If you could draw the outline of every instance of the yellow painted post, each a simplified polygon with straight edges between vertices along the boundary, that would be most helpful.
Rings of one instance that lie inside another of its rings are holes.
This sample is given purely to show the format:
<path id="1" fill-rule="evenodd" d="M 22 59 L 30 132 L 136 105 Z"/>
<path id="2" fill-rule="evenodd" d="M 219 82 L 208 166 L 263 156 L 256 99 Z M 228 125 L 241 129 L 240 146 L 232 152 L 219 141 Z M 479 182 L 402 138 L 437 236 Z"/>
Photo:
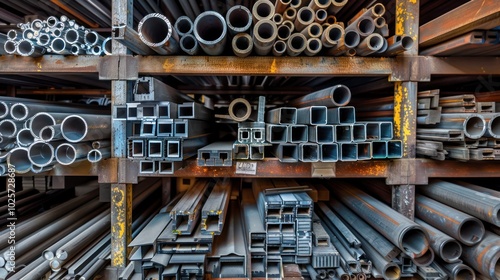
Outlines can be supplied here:
<path id="1" fill-rule="evenodd" d="M 127 256 L 128 249 L 127 245 L 130 243 L 131 239 L 132 211 L 132 184 L 112 184 L 111 189 L 111 256 L 112 266 L 116 268 L 125 268 L 127 264 Z"/>

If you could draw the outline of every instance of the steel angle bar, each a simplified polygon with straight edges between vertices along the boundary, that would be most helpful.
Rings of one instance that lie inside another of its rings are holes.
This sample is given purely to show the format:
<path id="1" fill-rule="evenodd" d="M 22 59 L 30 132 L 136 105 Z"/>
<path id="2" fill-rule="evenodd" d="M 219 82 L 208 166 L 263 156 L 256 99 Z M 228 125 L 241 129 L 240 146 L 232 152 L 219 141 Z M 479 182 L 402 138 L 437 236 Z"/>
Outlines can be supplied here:
<path id="1" fill-rule="evenodd" d="M 357 161 L 358 159 L 358 143 L 340 143 L 339 155 L 340 161 Z"/>
<path id="2" fill-rule="evenodd" d="M 303 162 L 318 162 L 320 157 L 320 153 L 319 146 L 317 143 L 313 143 L 310 142 L 306 143 L 301 143 L 298 145 L 299 155 L 299 160 Z"/>
<path id="3" fill-rule="evenodd" d="M 201 222 L 203 234 L 220 235 L 224 226 L 225 219 L 227 211 L 229 204 L 230 193 L 231 189 L 231 184 L 230 180 L 225 180 L 223 181 L 219 180 L 215 185 L 205 203 L 203 207 L 201 216 L 202 222 Z"/>
<path id="4" fill-rule="evenodd" d="M 210 188 L 210 184 L 208 180 L 201 179 L 196 182 L 194 186 L 189 189 L 183 196 L 172 210 L 171 209 L 170 215 L 173 222 L 173 229 L 177 234 L 184 235 L 188 235 L 192 233 L 197 223 L 200 216 L 201 205 L 203 204 L 206 199 L 206 195 Z"/>
<path id="5" fill-rule="evenodd" d="M 387 153 L 388 151 L 387 158 L 393 159 L 402 158 L 403 154 L 403 144 L 401 140 L 389 140 L 387 143 Z"/>
<path id="6" fill-rule="evenodd" d="M 328 108 L 327 113 L 327 123 L 330 124 L 349 124 L 354 123 L 356 122 L 355 107 L 351 106 L 341 106 L 343 107 L 333 108 Z"/>
<path id="7" fill-rule="evenodd" d="M 176 103 L 189 102 L 193 101 L 190 97 L 169 86 L 158 79 L 151 77 L 142 77 L 136 80 L 133 90 L 134 97 L 134 101 L 167 101 Z"/>
<path id="8" fill-rule="evenodd" d="M 452 183 L 439 180 L 431 180 L 427 186 L 420 190 L 422 194 L 453 207 L 478 218 L 498 226 L 500 225 L 499 217 L 500 207 L 500 198 L 492 196 Z"/>
<path id="9" fill-rule="evenodd" d="M 264 254 L 266 246 L 265 242 L 266 238 L 266 232 L 263 225 L 262 220 L 258 217 L 260 216 L 259 211 L 257 207 L 255 199 L 250 189 L 243 189 L 242 194 L 242 200 L 241 205 L 242 215 L 245 227 L 245 231 L 248 232 L 247 241 L 248 249 L 251 254 Z"/>
<path id="10" fill-rule="evenodd" d="M 178 118 L 183 119 L 192 119 L 205 120 L 209 120 L 213 118 L 213 113 L 210 109 L 199 103 L 191 102 L 184 102 L 186 103 L 178 104 L 177 113 Z"/>
<path id="11" fill-rule="evenodd" d="M 288 125 L 282 124 L 266 124 L 266 138 L 269 143 L 275 144 L 286 143 L 288 139 Z"/>
<path id="12" fill-rule="evenodd" d="M 232 166 L 232 142 L 215 142 L 202 148 L 198 149 L 198 155 L 197 162 L 198 166 Z"/>
<path id="13" fill-rule="evenodd" d="M 431 247 L 442 260 L 448 263 L 452 263 L 458 261 L 462 253 L 462 245 L 453 238 L 434 227 L 423 221 L 419 219 L 414 220 L 423 227 L 427 231 L 429 235 L 429 239 Z"/>
<path id="14" fill-rule="evenodd" d="M 417 128 L 417 138 L 419 139 L 439 141 L 464 141 L 464 134 L 463 130 L 457 129 L 450 129 L 428 128 Z"/>
<path id="15" fill-rule="evenodd" d="M 268 123 L 279 124 L 296 124 L 297 122 L 297 108 L 293 107 L 282 107 L 270 110 L 266 113 L 266 119 Z"/>
<path id="16" fill-rule="evenodd" d="M 428 237 L 422 227 L 397 212 L 382 202 L 349 184 L 342 182 L 336 182 L 331 185 L 335 187 L 331 189 L 337 196 L 344 203 L 356 213 L 362 216 L 364 220 L 382 234 L 390 241 L 401 249 L 410 256 L 419 257 L 425 254 L 429 246 Z M 371 211 L 374 207 L 378 211 Z"/>
<path id="17" fill-rule="evenodd" d="M 206 254 L 212 252 L 213 235 L 207 235 L 202 233 L 202 228 L 201 224 L 197 226 L 195 231 L 190 235 L 177 235 L 173 229 L 174 223 L 169 223 L 169 224 L 158 237 L 156 243 L 157 252 L 163 254 L 190 254 L 194 253 L 201 254 Z"/>

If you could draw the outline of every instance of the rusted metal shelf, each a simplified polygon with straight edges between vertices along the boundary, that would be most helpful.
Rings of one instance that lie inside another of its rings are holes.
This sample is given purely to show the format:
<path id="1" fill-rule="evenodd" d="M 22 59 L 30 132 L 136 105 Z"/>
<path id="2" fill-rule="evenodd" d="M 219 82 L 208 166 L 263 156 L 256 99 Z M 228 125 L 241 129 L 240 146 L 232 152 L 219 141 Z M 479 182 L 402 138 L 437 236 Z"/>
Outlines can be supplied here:
<path id="1" fill-rule="evenodd" d="M 85 55 L 77 56 L 49 55 L 45 55 L 38 58 L 15 56 L 0 56 L 0 74 L 20 74 L 24 75 L 31 74 L 45 74 L 49 73 L 54 74 L 93 73 L 98 73 L 98 69 L 100 58 L 99 56 Z"/>

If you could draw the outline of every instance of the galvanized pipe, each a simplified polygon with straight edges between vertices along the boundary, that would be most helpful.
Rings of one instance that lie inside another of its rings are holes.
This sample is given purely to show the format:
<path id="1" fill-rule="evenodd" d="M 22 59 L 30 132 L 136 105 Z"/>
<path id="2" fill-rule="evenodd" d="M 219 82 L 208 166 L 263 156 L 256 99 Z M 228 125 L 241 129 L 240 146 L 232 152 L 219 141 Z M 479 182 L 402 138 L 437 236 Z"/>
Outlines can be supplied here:
<path id="1" fill-rule="evenodd" d="M 331 48 L 335 46 L 341 41 L 344 36 L 344 30 L 340 25 L 336 24 L 332 24 L 325 28 L 321 37 L 321 41 L 322 41 L 324 47 L 329 48 Z"/>
<path id="2" fill-rule="evenodd" d="M 300 32 L 304 29 L 309 25 L 313 23 L 315 19 L 315 11 L 308 7 L 303 7 L 298 10 L 296 18 L 294 22 L 296 32 Z"/>
<path id="3" fill-rule="evenodd" d="M 7 54 L 15 54 L 17 50 L 17 41 L 11 40 L 7 40 L 4 44 L 4 49 Z"/>
<path id="4" fill-rule="evenodd" d="M 420 193 L 443 203 L 495 225 L 500 227 L 500 198 L 491 196 L 486 194 L 463 187 L 459 185 L 439 180 L 431 180 L 428 185 L 423 186 L 419 189 Z"/>
<path id="5" fill-rule="evenodd" d="M 286 42 L 282 40 L 278 40 L 274 43 L 273 48 L 273 50 L 272 51 L 273 55 L 278 57 L 283 55 L 286 51 L 287 47 Z"/>
<path id="6" fill-rule="evenodd" d="M 39 134 L 39 138 L 43 141 L 47 142 L 64 139 L 64 138 L 61 131 L 61 124 L 56 124 L 58 125 L 47 126 L 41 129 Z"/>
<path id="7" fill-rule="evenodd" d="M 191 34 L 187 34 L 181 38 L 180 43 L 181 50 L 190 55 L 195 55 L 199 54 L 200 48 L 198 42 L 195 37 Z"/>
<path id="8" fill-rule="evenodd" d="M 16 50 L 18 54 L 22 56 L 39 57 L 45 54 L 46 50 L 44 47 L 38 46 L 34 44 L 31 40 L 23 39 L 16 43 Z"/>
<path id="9" fill-rule="evenodd" d="M 384 55 L 391 56 L 399 54 L 412 48 L 413 44 L 414 44 L 414 40 L 412 37 L 405 35 L 401 36 L 395 36 L 388 39 L 388 47 L 384 54 Z"/>
<path id="10" fill-rule="evenodd" d="M 171 24 L 169 20 L 164 16 L 156 13 L 152 13 L 147 15 L 139 22 L 138 29 L 139 38 L 148 46 L 159 54 L 163 55 L 174 54 L 178 52 L 178 36 L 173 29 Z"/>
<path id="11" fill-rule="evenodd" d="M 386 237 L 390 241 L 397 246 L 406 254 L 413 258 L 417 258 L 425 255 L 429 248 L 429 243 L 427 235 L 421 226 L 415 223 L 380 201 L 368 195 L 362 191 L 352 186 L 345 183 L 336 182 L 332 184 L 331 190 L 343 202 L 368 223 Z"/>
<path id="12" fill-rule="evenodd" d="M 85 34 L 86 33 L 82 30 L 78 30 L 74 28 L 71 28 L 66 30 L 64 36 L 64 40 L 69 44 L 73 44 L 78 43 Z"/>
<path id="13" fill-rule="evenodd" d="M 500 236 L 497 235 L 486 230 L 483 240 L 475 246 L 469 247 L 465 246 L 463 249 L 462 259 L 463 259 L 465 263 L 469 265 L 485 276 L 496 280 L 500 279 Z"/>
<path id="14" fill-rule="evenodd" d="M 253 22 L 256 23 L 262 20 L 272 20 L 272 18 L 276 12 L 274 4 L 271 1 L 267 0 L 259 0 L 254 3 L 252 10 Z"/>
<path id="15" fill-rule="evenodd" d="M 420 219 L 455 238 L 466 245 L 471 246 L 481 241 L 485 231 L 484 227 L 481 221 L 471 216 L 428 197 L 418 194 L 415 197 L 415 215 Z"/>
<path id="16" fill-rule="evenodd" d="M 453 238 L 434 227 L 420 219 L 415 218 L 415 222 L 422 226 L 426 230 L 428 234 L 431 247 L 438 255 L 442 260 L 448 263 L 453 263 L 458 261 L 462 253 L 462 245 Z"/>
<path id="17" fill-rule="evenodd" d="M 71 143 L 64 143 L 58 146 L 55 151 L 55 158 L 59 164 L 64 165 L 69 165 L 77 161 L 77 160 L 86 158 L 88 153 L 92 150 L 91 144 L 83 142 L 85 143 L 69 144 Z"/>
<path id="18" fill-rule="evenodd" d="M 253 47 L 253 42 L 252 38 L 249 34 L 245 33 L 239 33 L 233 37 L 232 44 L 232 48 L 235 55 L 239 57 L 246 57 L 251 54 Z"/>
<path id="19" fill-rule="evenodd" d="M 104 107 L 100 107 L 84 105 L 77 105 L 56 103 L 36 102 L 27 102 L 21 101 L 12 104 L 10 110 L 10 115 L 14 120 L 18 121 L 22 121 L 27 119 L 41 112 L 50 113 L 73 113 L 96 114 L 100 115 L 107 114 L 108 108 Z"/>
<path id="20" fill-rule="evenodd" d="M 53 38 L 50 45 L 50 51 L 57 54 L 71 54 L 71 45 L 66 43 L 64 39 L 62 38 Z"/>
<path id="21" fill-rule="evenodd" d="M 80 115 L 71 115 L 67 117 L 62 121 L 61 126 L 61 132 L 64 138 L 68 141 L 72 143 L 95 140 L 104 139 L 109 139 L 111 135 L 111 120 L 110 116 L 100 115 L 90 115 L 82 114 Z"/>
<path id="22" fill-rule="evenodd" d="M 316 38 L 311 38 L 307 40 L 307 45 L 305 51 L 304 49 L 304 53 L 308 56 L 313 56 L 318 54 L 322 49 L 322 43 L 320 39 Z"/>
<path id="23" fill-rule="evenodd" d="M 298 98 L 292 100 L 288 102 L 288 105 L 298 107 L 318 106 L 335 107 L 339 107 L 346 106 L 349 102 L 351 98 L 351 93 L 348 87 L 344 85 L 339 84 L 325 89 L 314 92 Z"/>
<path id="24" fill-rule="evenodd" d="M 192 33 L 194 28 L 193 23 L 189 17 L 185 16 L 178 17 L 174 25 L 175 30 L 180 37 L 181 35 L 181 37 Z"/>
<path id="25" fill-rule="evenodd" d="M 94 149 L 90 150 L 87 155 L 87 160 L 92 163 L 96 163 L 100 161 L 105 158 L 109 158 L 111 155 L 111 148 L 109 147 L 105 147 L 107 148 Z"/>
<path id="26" fill-rule="evenodd" d="M 230 35 L 234 36 L 239 33 L 249 33 L 252 23 L 252 15 L 250 11 L 247 7 L 241 5 L 237 5 L 232 7 L 228 11 L 226 15 L 226 21 Z"/>
<path id="27" fill-rule="evenodd" d="M 41 112 L 36 114 L 31 118 L 30 127 L 29 127 L 32 134 L 35 138 L 39 137 L 40 133 L 40 131 L 44 128 L 48 126 L 52 126 L 58 124 L 60 124 L 67 116 L 67 114 L 61 113 L 49 113 Z"/>
<path id="28" fill-rule="evenodd" d="M 9 119 L 5 119 L 1 121 L 0 122 L 0 136 L 11 138 L 15 138 L 17 133 L 18 129 L 22 128 L 22 124 L 19 123 Z"/>
<path id="29" fill-rule="evenodd" d="M 112 37 L 107 37 L 102 43 L 101 47 L 102 51 L 105 55 L 112 55 Z"/>
<path id="30" fill-rule="evenodd" d="M 0 149 L 7 150 L 8 150 L 12 148 L 16 146 L 15 145 L 16 138 L 14 137 L 0 136 Z"/>
<path id="31" fill-rule="evenodd" d="M 472 139 L 477 139 L 481 138 L 485 134 L 487 127 L 486 121 L 482 115 L 476 114 L 460 114 L 443 113 L 441 116 L 441 120 L 438 124 L 434 125 L 439 128 L 455 129 L 459 129 L 464 131 L 465 136 Z"/>
<path id="32" fill-rule="evenodd" d="M 277 37 L 277 26 L 273 21 L 269 20 L 260 20 L 254 25 L 253 34 L 253 38 L 254 46 L 256 54 L 261 55 L 267 55 L 271 50 Z"/>
<path id="33" fill-rule="evenodd" d="M 290 56 L 297 56 L 299 55 L 306 49 L 307 45 L 307 40 L 305 36 L 303 34 L 299 33 L 294 33 L 292 34 L 291 34 L 287 42 L 287 54 Z"/>
<path id="34" fill-rule="evenodd" d="M 367 56 L 377 52 L 383 47 L 384 43 L 384 39 L 381 35 L 377 33 L 374 33 L 369 35 L 357 46 L 356 50 L 356 54 L 362 56 Z"/>
<path id="35" fill-rule="evenodd" d="M 54 164 L 54 154 L 55 150 L 54 146 L 58 147 L 57 146 L 63 143 L 59 142 L 55 142 L 49 143 L 38 141 L 29 146 L 28 151 L 29 157 L 32 164 L 39 167 L 43 167 Z"/>
<path id="36" fill-rule="evenodd" d="M 225 47 L 227 34 L 227 25 L 224 18 L 218 13 L 211 11 L 207 11 L 202 13 L 198 16 L 194 22 L 194 34 L 204 52 L 210 55 L 219 55 L 223 53 Z"/>

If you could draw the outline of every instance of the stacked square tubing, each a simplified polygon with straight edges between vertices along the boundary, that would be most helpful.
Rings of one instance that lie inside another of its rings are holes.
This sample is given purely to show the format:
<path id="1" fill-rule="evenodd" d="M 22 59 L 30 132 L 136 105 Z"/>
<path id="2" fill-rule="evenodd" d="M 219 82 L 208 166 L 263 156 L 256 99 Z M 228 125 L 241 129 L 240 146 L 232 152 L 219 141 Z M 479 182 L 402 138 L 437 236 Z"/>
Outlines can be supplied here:
<path id="1" fill-rule="evenodd" d="M 123 106 L 115 106 L 114 119 L 123 119 L 129 121 L 128 158 L 140 160 L 140 174 L 172 174 L 181 167 L 183 160 L 196 154 L 198 148 L 205 146 L 209 142 L 210 128 L 208 121 L 212 118 L 212 111 L 157 79 L 150 77 L 144 77 L 137 80 L 134 87 L 134 102 L 130 102 Z"/>

